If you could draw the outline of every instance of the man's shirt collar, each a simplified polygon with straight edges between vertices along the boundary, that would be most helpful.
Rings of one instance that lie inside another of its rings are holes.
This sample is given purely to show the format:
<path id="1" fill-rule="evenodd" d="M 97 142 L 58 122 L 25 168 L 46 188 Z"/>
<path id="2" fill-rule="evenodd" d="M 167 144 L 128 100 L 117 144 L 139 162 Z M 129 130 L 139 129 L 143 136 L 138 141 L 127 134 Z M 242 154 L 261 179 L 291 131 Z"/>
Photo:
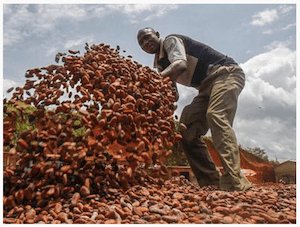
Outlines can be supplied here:
<path id="1" fill-rule="evenodd" d="M 158 63 L 162 58 L 166 57 L 166 53 L 165 53 L 163 45 L 164 39 L 165 38 L 160 38 L 159 43 L 160 41 L 160 48 L 159 53 L 157 53 L 155 54 L 154 63 L 154 68 L 157 68 L 160 72 L 161 70 L 161 68 Z"/>

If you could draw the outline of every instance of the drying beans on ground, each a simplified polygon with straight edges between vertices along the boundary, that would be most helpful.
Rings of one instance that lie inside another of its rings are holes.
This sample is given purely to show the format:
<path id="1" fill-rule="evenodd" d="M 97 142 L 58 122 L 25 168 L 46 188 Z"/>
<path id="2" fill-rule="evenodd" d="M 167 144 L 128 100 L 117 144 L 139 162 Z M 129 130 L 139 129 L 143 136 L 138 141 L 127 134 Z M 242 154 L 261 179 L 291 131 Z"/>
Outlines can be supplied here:
<path id="1" fill-rule="evenodd" d="M 181 177 L 167 179 L 168 171 L 164 163 L 172 151 L 172 147 L 182 138 L 175 128 L 173 116 L 175 108 L 175 94 L 170 79 L 161 77 L 148 67 L 143 66 L 130 58 L 119 55 L 119 48 L 113 49 L 109 45 L 101 44 L 90 46 L 86 45 L 86 52 L 81 56 L 79 52 L 70 50 L 68 54 L 58 54 L 55 61 L 63 63 L 29 70 L 25 73 L 26 81 L 23 87 L 11 88 L 6 92 L 14 92 L 9 100 L 4 100 L 4 150 L 18 158 L 14 167 L 6 166 L 4 170 L 4 219 L 4 223 L 100 223 L 104 224 L 113 223 L 295 223 L 296 202 L 295 197 L 295 185 L 287 185 L 279 184 L 255 187 L 247 192 L 223 192 L 211 187 L 199 188 Z M 23 120 L 31 125 L 26 128 L 21 128 L 19 123 Z"/>

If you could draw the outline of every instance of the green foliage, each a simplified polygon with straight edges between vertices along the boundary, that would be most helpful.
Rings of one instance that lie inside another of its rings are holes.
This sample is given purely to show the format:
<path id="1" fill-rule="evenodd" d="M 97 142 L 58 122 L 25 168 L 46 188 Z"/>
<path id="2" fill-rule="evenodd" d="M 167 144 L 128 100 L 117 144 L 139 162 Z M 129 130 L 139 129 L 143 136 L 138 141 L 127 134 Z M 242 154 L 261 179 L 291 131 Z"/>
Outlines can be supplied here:
<path id="1" fill-rule="evenodd" d="M 269 160 L 268 156 L 265 151 L 265 150 L 258 147 L 250 148 L 249 147 L 245 150 L 252 154 L 258 157 L 267 162 L 269 162 Z"/>
<path id="2" fill-rule="evenodd" d="M 72 132 L 73 136 L 77 137 L 81 137 L 85 136 L 86 132 L 86 128 L 83 123 L 82 120 L 82 116 L 76 111 L 75 110 L 72 114 L 75 119 L 74 119 L 73 123 L 73 127 Z"/>
<path id="3" fill-rule="evenodd" d="M 16 133 L 17 137 L 22 133 L 29 130 L 34 130 L 34 125 L 33 125 L 28 122 L 28 120 L 23 121 L 17 120 L 16 125 Z"/>
<path id="4" fill-rule="evenodd" d="M 281 163 L 277 160 L 278 159 L 274 160 L 268 161 L 275 166 L 279 165 Z"/>
<path id="5" fill-rule="evenodd" d="M 167 158 L 166 165 L 171 166 L 189 166 L 189 163 L 183 150 L 181 146 L 180 147 L 179 143 L 178 143 L 174 145 L 172 149 L 173 153 Z M 175 126 L 175 132 L 179 132 L 180 130 L 180 122 L 176 120 L 174 120 Z"/>
<path id="6" fill-rule="evenodd" d="M 36 108 L 30 105 L 28 105 L 22 102 L 18 102 L 17 105 L 10 104 L 6 104 L 4 105 L 5 109 L 4 116 L 5 117 L 9 116 L 9 114 L 14 113 L 16 114 L 15 129 L 15 133 L 14 131 L 15 136 L 11 143 L 14 147 L 15 146 L 22 133 L 29 130 L 35 130 L 35 125 L 29 120 L 29 116 L 34 114 L 36 110 Z M 72 134 L 76 137 L 83 137 L 86 133 L 86 127 L 83 125 L 80 114 L 73 112 L 74 116 L 73 117 L 77 118 L 73 123 Z M 62 113 L 58 113 L 56 118 L 60 118 L 63 122 L 67 121 L 68 118 L 66 114 Z"/>
<path id="7" fill-rule="evenodd" d="M 183 150 L 179 148 L 181 146 L 175 145 L 173 148 L 173 153 L 167 158 L 166 165 L 171 166 L 189 166 L 188 160 L 187 159 L 185 155 Z"/>
<path id="8" fill-rule="evenodd" d="M 76 127 L 81 125 L 81 120 L 78 119 L 74 121 L 73 126 L 75 126 Z"/>
<path id="9" fill-rule="evenodd" d="M 17 105 L 7 104 L 4 105 L 4 108 L 6 108 L 6 111 L 4 113 L 4 117 L 8 116 L 9 113 L 13 113 L 16 114 L 15 127 L 15 136 L 13 140 L 11 141 L 12 145 L 16 145 L 16 143 L 18 140 L 20 136 L 20 134 L 29 130 L 34 130 L 35 126 L 29 121 L 29 116 L 35 112 L 36 108 L 30 105 L 28 105 L 22 102 L 18 102 Z"/>
<path id="10" fill-rule="evenodd" d="M 17 103 L 17 108 L 16 105 L 11 104 L 7 104 L 3 105 L 7 108 L 7 113 L 12 112 L 16 112 L 17 114 L 20 110 L 17 109 L 21 109 L 23 113 L 28 114 L 30 114 L 37 110 L 36 109 L 35 107 L 27 104 L 20 101 L 18 102 Z"/>
<path id="11" fill-rule="evenodd" d="M 270 164 L 277 165 L 280 163 L 277 159 L 275 160 L 270 160 L 267 154 L 264 149 L 257 147 L 252 148 L 248 147 L 246 148 L 241 148 L 245 151 L 253 155 L 259 159 L 259 160 L 270 163 Z"/>
<path id="12" fill-rule="evenodd" d="M 75 129 L 72 130 L 72 134 L 76 137 L 83 137 L 86 133 L 86 129 L 83 125 L 82 127 Z"/>
<path id="13" fill-rule="evenodd" d="M 178 132 L 180 131 L 180 122 L 176 120 L 174 120 L 175 126 L 175 131 Z"/>

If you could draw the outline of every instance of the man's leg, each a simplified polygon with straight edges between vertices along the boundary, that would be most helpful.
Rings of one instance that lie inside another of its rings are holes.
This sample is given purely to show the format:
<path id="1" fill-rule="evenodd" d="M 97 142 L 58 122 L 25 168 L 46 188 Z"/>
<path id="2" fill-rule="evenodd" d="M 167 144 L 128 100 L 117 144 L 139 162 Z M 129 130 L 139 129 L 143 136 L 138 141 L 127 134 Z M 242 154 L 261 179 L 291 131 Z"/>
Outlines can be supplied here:
<path id="1" fill-rule="evenodd" d="M 190 105 L 186 106 L 183 111 L 181 117 L 180 122 L 186 125 L 187 129 L 183 132 L 182 131 L 183 138 L 181 142 L 181 145 L 186 155 L 192 169 L 195 175 L 200 186 L 211 185 L 219 185 L 219 177 L 220 175 L 207 150 L 205 143 L 201 141 L 200 136 L 205 135 L 208 130 L 206 119 L 206 110 L 207 104 L 201 96 L 197 96 Z"/>
<path id="2" fill-rule="evenodd" d="M 243 71 L 237 66 L 224 66 L 219 71 L 220 75 L 214 82 L 211 92 L 211 94 L 207 114 L 207 121 L 212 133 L 213 143 L 220 155 L 224 169 L 224 173 L 220 180 L 220 188 L 224 190 L 246 190 L 251 187 L 251 183 L 243 176 L 240 170 L 240 155 L 237 140 L 232 126 L 237 107 L 238 97 L 244 86 L 245 78 Z"/>

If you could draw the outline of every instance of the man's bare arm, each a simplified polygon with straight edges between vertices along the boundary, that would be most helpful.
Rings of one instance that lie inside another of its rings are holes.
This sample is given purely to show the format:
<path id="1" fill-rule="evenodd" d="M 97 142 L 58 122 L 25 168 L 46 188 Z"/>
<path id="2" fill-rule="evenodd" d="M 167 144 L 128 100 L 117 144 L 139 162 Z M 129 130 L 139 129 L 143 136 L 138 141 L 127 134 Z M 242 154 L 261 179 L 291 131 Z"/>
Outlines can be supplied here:
<path id="1" fill-rule="evenodd" d="M 177 77 L 186 71 L 187 67 L 187 62 L 184 60 L 177 60 L 172 63 L 164 70 L 160 73 L 162 77 L 166 77 L 168 76 L 170 77 L 172 81 L 176 81 Z"/>

